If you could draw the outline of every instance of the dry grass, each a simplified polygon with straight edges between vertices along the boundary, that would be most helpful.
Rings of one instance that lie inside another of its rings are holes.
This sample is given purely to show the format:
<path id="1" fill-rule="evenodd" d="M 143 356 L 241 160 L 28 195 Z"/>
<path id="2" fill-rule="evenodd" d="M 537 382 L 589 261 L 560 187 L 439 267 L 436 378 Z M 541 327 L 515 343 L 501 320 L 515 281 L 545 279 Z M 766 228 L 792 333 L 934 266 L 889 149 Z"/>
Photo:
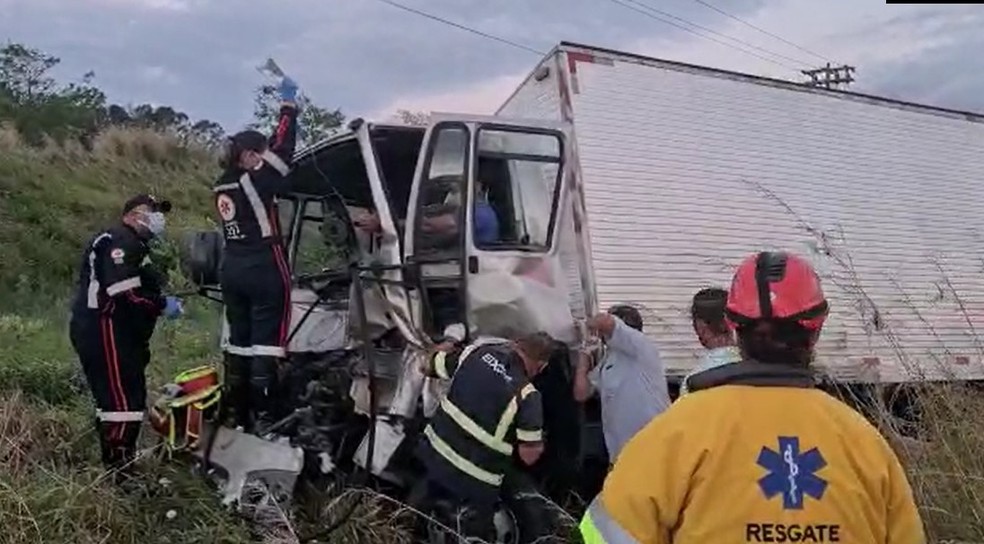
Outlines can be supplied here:
<path id="1" fill-rule="evenodd" d="M 104 159 L 119 160 L 133 160 L 168 166 L 180 161 L 207 161 L 211 156 L 209 151 L 189 145 L 173 135 L 147 129 L 125 128 L 108 128 L 100 133 L 93 142 L 93 155 Z"/>
<path id="2" fill-rule="evenodd" d="M 906 466 L 910 481 L 931 541 L 984 542 L 984 431 L 984 397 L 981 390 L 971 386 L 939 384 L 923 387 L 918 393 L 917 398 L 923 415 L 918 438 L 904 437 L 895 425 L 883 423 L 882 427 Z"/>
<path id="3" fill-rule="evenodd" d="M 17 394 L 9 394 L 0 399 L 0 525 L 3 529 L 0 542 L 14 544 L 69 542 L 83 544 L 110 543 L 219 542 L 226 543 L 245 542 L 247 533 L 245 525 L 215 508 L 210 491 L 169 467 L 146 463 L 143 486 L 129 494 L 113 487 L 92 457 L 95 447 L 88 423 L 78 410 L 39 406 Z M 170 519 L 165 514 L 172 509 L 177 515 Z"/>

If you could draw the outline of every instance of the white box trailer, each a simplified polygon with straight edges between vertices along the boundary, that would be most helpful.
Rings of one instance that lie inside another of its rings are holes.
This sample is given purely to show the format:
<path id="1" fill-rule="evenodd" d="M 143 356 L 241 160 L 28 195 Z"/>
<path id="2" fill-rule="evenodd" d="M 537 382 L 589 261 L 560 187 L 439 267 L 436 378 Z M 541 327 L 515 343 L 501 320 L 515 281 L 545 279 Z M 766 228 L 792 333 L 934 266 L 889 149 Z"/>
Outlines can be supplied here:
<path id="1" fill-rule="evenodd" d="M 728 287 L 734 266 L 748 253 L 765 249 L 788 249 L 810 258 L 820 271 L 832 310 L 818 349 L 818 364 L 840 382 L 880 382 L 981 378 L 984 373 L 982 340 L 978 332 L 984 330 L 984 261 L 980 253 L 983 202 L 980 179 L 984 169 L 984 116 L 635 55 L 564 42 L 542 60 L 496 114 L 506 117 L 565 121 L 573 125 L 574 192 L 582 190 L 592 270 L 577 270 L 573 237 L 561 242 L 572 286 L 591 273 L 600 308 L 625 301 L 642 307 L 648 334 L 658 343 L 671 375 L 678 378 L 694 365 L 700 352 L 689 318 L 690 297 L 703 286 Z M 584 308 L 581 300 L 572 300 L 572 308 Z"/>

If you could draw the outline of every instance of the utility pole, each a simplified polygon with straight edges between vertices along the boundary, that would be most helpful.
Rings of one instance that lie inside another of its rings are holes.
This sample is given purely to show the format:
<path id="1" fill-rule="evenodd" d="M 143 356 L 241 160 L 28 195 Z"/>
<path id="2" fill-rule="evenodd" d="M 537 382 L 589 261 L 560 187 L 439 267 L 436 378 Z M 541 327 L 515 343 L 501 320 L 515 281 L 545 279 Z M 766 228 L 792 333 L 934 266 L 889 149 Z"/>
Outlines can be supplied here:
<path id="1" fill-rule="evenodd" d="M 823 67 L 811 70 L 804 70 L 800 72 L 810 79 L 804 83 L 809 86 L 829 88 L 837 88 L 841 85 L 847 86 L 851 83 L 855 81 L 853 74 L 855 70 L 854 66 L 844 65 L 833 68 L 829 62 Z"/>

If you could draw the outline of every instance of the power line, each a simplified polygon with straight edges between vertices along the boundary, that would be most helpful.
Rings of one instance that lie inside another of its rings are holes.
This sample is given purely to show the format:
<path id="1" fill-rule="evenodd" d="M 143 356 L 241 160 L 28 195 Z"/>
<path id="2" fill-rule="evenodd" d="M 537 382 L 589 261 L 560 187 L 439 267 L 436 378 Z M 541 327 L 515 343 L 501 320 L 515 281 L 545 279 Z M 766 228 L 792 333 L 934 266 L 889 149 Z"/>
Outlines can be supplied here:
<path id="1" fill-rule="evenodd" d="M 799 73 L 800 68 L 786 64 L 734 45 L 700 33 L 692 29 L 658 16 L 650 12 L 621 0 L 609 0 L 616 4 L 639 13 L 656 20 L 717 43 L 737 50 L 756 57 L 760 59 L 793 71 Z"/>
<path id="2" fill-rule="evenodd" d="M 534 48 L 480 31 L 416 9 L 396 2 L 392 0 L 377 0 L 379 1 L 402 10 L 436 21 L 440 22 L 471 33 L 532 53 L 543 56 L 547 53 Z"/>
<path id="3" fill-rule="evenodd" d="M 828 58 L 788 40 L 780 36 L 755 25 L 703 0 L 693 0 L 696 2 L 708 8 L 760 32 L 766 35 L 776 39 L 801 51 L 828 62 L 833 62 Z"/>
<path id="4" fill-rule="evenodd" d="M 772 56 L 789 61 L 797 65 L 809 64 L 802 61 L 770 50 L 740 39 L 732 37 L 715 30 L 690 21 L 659 9 L 641 0 L 627 0 L 633 3 L 642 6 L 651 11 L 672 19 L 699 29 L 703 31 L 734 42 Z"/>

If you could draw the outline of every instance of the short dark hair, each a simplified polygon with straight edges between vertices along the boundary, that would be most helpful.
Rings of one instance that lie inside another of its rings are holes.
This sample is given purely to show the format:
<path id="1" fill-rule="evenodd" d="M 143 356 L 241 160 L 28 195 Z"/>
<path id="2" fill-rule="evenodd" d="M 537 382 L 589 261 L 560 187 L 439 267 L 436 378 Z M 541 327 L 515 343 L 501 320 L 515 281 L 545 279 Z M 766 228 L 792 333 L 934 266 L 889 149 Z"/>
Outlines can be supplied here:
<path id="1" fill-rule="evenodd" d="M 608 313 L 618 318 L 630 327 L 639 331 L 642 331 L 643 327 L 643 321 L 640 312 L 632 306 L 622 304 L 620 305 L 615 305 L 609 309 Z"/>
<path id="2" fill-rule="evenodd" d="M 817 332 L 809 330 L 795 321 L 783 319 L 762 319 L 738 327 L 737 334 L 741 350 L 747 358 L 761 363 L 799 367 L 809 367 L 813 360 L 814 354 L 813 348 Z"/>
<path id="3" fill-rule="evenodd" d="M 556 342 L 550 335 L 544 332 L 535 332 L 537 333 L 527 334 L 520 337 L 516 340 L 516 344 L 521 351 L 528 357 L 533 360 L 545 362 L 549 360 L 554 351 Z"/>
<path id="4" fill-rule="evenodd" d="M 240 157 L 244 151 L 254 151 L 260 153 L 268 149 L 268 141 L 266 136 L 261 132 L 254 130 L 243 130 L 226 139 L 225 147 L 219 159 L 219 164 L 227 170 L 234 170 L 238 169 Z"/>
<path id="5" fill-rule="evenodd" d="M 268 147 L 267 137 L 261 132 L 254 130 L 243 130 L 232 136 L 231 140 L 238 146 L 241 151 L 249 150 L 259 152 L 265 151 Z"/>
<path id="6" fill-rule="evenodd" d="M 727 304 L 728 292 L 721 288 L 706 288 L 699 291 L 694 295 L 691 308 L 691 316 L 693 321 L 700 321 L 705 323 L 716 333 L 723 334 L 728 332 L 728 327 L 725 318 L 725 309 Z"/>

